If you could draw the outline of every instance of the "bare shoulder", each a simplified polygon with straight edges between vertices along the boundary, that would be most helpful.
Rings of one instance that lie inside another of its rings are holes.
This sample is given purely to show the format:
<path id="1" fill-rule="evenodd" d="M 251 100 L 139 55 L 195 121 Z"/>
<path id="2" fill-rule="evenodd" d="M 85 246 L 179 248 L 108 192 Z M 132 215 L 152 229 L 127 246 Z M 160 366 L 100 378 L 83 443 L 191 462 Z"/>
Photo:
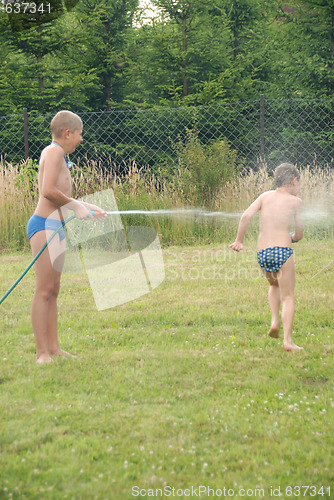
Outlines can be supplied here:
<path id="1" fill-rule="evenodd" d="M 273 194 L 274 192 L 275 194 L 275 190 L 268 190 L 270 191 L 263 192 L 259 197 L 259 198 L 263 197 L 267 197 Z"/>
<path id="2" fill-rule="evenodd" d="M 263 204 L 267 198 L 269 196 L 274 192 L 272 191 L 267 191 L 258 196 L 258 198 L 248 207 L 247 212 L 253 214 L 253 215 L 257 212 L 263 209 Z"/>
<path id="3" fill-rule="evenodd" d="M 43 156 L 49 158 L 63 158 L 64 154 L 62 149 L 58 146 L 54 144 L 50 144 L 43 149 L 41 156 Z"/>
<path id="4" fill-rule="evenodd" d="M 55 145 L 47 145 L 43 150 L 41 154 L 40 161 L 40 165 L 46 166 L 55 165 L 61 165 L 64 156 L 62 150 L 62 149 Z"/>
<path id="5" fill-rule="evenodd" d="M 294 199 L 295 205 L 297 210 L 301 210 L 303 205 L 303 203 L 302 199 L 296 196 L 295 197 L 294 196 L 295 200 Z"/>
<path id="6" fill-rule="evenodd" d="M 265 201 L 272 196 L 275 192 L 275 190 L 268 190 L 270 191 L 263 192 L 258 198 L 258 199 L 260 202 Z"/>

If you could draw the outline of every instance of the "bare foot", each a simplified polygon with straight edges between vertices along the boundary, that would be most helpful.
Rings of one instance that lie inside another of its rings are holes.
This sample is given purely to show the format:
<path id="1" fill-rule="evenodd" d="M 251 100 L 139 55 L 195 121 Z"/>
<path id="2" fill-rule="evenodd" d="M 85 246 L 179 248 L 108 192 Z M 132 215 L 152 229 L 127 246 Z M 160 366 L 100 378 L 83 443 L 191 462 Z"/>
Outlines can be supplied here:
<path id="1" fill-rule="evenodd" d="M 52 362 L 52 359 L 49 354 L 45 353 L 46 354 L 42 354 L 37 357 L 36 358 L 36 362 L 39 364 L 43 364 Z"/>
<path id="2" fill-rule="evenodd" d="M 56 351 L 52 351 L 49 353 L 53 356 L 63 356 L 67 357 L 76 358 L 76 356 L 69 353 L 59 348 L 60 349 L 54 350 Z"/>
<path id="3" fill-rule="evenodd" d="M 279 338 L 279 331 L 280 325 L 278 324 L 273 323 L 270 328 L 268 332 L 268 335 L 273 338 Z"/>
<path id="4" fill-rule="evenodd" d="M 303 348 L 298 346 L 292 342 L 284 342 L 284 349 L 287 351 L 294 351 L 303 350 Z"/>

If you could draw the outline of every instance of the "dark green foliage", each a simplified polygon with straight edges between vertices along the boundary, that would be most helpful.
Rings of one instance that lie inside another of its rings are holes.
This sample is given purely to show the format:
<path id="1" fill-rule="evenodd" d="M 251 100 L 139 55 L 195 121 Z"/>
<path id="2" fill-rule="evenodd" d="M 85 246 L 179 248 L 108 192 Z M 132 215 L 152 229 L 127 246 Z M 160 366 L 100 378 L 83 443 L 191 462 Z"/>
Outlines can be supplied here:
<path id="1" fill-rule="evenodd" d="M 197 201 L 200 205 L 209 206 L 220 191 L 226 182 L 230 181 L 236 178 L 243 168 L 244 164 L 238 157 L 238 152 L 231 147 L 225 138 L 208 145 L 203 145 L 198 138 L 196 132 L 188 130 L 187 136 L 185 141 L 179 141 L 175 146 L 179 160 L 179 176 L 185 196 L 196 193 Z"/>
<path id="2" fill-rule="evenodd" d="M 276 15 L 276 22 L 269 21 L 266 37 L 265 63 L 262 70 L 263 86 L 266 95 L 290 97 L 294 96 L 303 97 L 309 97 L 333 95 L 334 87 L 334 36 L 333 32 L 334 20 L 334 5 L 333 0 L 292 0 L 280 3 Z"/>
<path id="3" fill-rule="evenodd" d="M 334 82 L 334 41 L 333 37 L 334 9 L 333 0 L 292 0 L 282 3 L 275 0 L 216 0 L 214 4 L 198 0 L 154 0 L 157 9 L 152 22 L 140 22 L 138 0 L 83 0 L 73 9 L 72 2 L 67 2 L 67 13 L 33 28 L 15 32 L 5 12 L 0 12 L 0 114 L 10 114 L 26 108 L 30 111 L 45 112 L 68 108 L 76 111 L 109 109 L 123 107 L 188 106 L 257 98 L 261 92 L 268 97 L 315 97 L 332 95 Z"/>
<path id="4" fill-rule="evenodd" d="M 68 12 L 57 19 L 33 29 L 14 32 L 5 13 L 0 11 L 0 155 L 7 156 L 9 161 L 18 162 L 24 157 L 22 117 L 22 109 L 27 107 L 29 114 L 29 143 L 31 155 L 35 160 L 50 138 L 49 123 L 52 115 L 60 109 L 70 109 L 84 115 L 84 144 L 74 155 L 74 160 L 86 155 L 90 158 L 106 157 L 120 165 L 131 159 L 156 171 L 177 164 L 177 158 L 172 146 L 180 134 L 183 138 L 186 128 L 195 129 L 202 144 L 209 144 L 224 137 L 252 167 L 256 167 L 259 155 L 259 93 L 265 93 L 265 155 L 270 168 L 282 160 L 311 164 L 316 153 L 318 164 L 328 163 L 332 157 L 332 102 L 334 75 L 334 43 L 332 26 L 334 22 L 334 0 L 292 0 L 282 3 L 275 0 L 216 0 L 213 4 L 200 0 L 154 0 L 157 10 L 151 22 L 140 22 L 138 0 L 83 0 L 73 9 L 73 3 L 66 2 Z M 11 116 L 4 122 L 4 116 L 18 113 L 20 117 Z M 285 98 L 274 105 L 272 98 Z M 325 99 L 312 104 L 310 99 L 318 98 Z"/>
<path id="5" fill-rule="evenodd" d="M 25 189 L 26 181 L 28 183 L 30 190 L 34 190 L 36 185 L 38 173 L 38 162 L 30 159 L 25 163 L 20 166 L 20 172 L 17 177 L 15 181 L 15 185 L 16 187 Z"/>
<path id="6" fill-rule="evenodd" d="M 266 111 L 265 128 L 265 154 L 270 170 L 276 165 L 286 160 L 299 165 L 311 165 L 315 164 L 324 166 L 332 163 L 334 139 L 333 122 L 333 99 L 312 100 L 306 99 L 292 99 L 286 100 L 266 99 L 265 106 Z"/>

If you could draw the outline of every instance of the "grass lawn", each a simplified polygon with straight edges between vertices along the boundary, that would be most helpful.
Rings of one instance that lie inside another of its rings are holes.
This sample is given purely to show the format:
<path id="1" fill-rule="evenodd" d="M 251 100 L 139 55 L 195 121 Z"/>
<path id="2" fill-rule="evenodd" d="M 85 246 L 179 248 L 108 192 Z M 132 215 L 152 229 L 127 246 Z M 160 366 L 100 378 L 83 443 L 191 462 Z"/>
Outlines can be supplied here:
<path id="1" fill-rule="evenodd" d="M 30 306 L 34 285 L 34 272 L 30 272 L 1 306 L 0 401 L 0 498 L 27 499 L 99 499 L 122 500 L 147 497 L 165 498 L 208 497 L 241 497 L 243 488 L 245 498 L 288 498 L 329 498 L 334 496 L 333 429 L 334 312 L 333 265 L 311 278 L 333 259 L 334 242 L 326 241 L 303 241 L 294 246 L 297 272 L 296 311 L 293 340 L 305 349 L 300 353 L 285 353 L 282 347 L 282 336 L 278 340 L 267 337 L 270 316 L 267 300 L 267 286 L 255 263 L 254 243 L 248 243 L 244 254 L 229 252 L 227 245 L 184 248 L 167 248 L 164 252 L 166 279 L 157 289 L 135 301 L 97 313 L 87 278 L 83 275 L 64 274 L 59 302 L 59 329 L 62 348 L 77 355 L 77 359 L 57 359 L 53 364 L 38 366 L 34 361 L 35 346 L 30 323 Z M 1 297 L 30 262 L 30 254 L 12 254 L 0 256 Z"/>

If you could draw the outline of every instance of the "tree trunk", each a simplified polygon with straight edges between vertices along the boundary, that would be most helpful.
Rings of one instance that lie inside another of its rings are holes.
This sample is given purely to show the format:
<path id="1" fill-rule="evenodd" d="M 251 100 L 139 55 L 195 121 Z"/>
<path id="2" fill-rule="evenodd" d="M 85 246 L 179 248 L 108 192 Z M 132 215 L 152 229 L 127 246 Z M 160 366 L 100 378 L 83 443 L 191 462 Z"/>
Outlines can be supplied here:
<path id="1" fill-rule="evenodd" d="M 183 97 L 189 96 L 188 95 L 188 86 L 187 65 L 187 31 L 186 22 L 186 18 L 185 15 L 182 19 L 182 31 L 183 53 L 183 59 L 182 63 L 183 71 Z"/>
<path id="2" fill-rule="evenodd" d="M 332 26 L 331 27 L 331 40 L 332 58 L 332 64 L 331 66 L 333 74 L 334 72 L 334 5 L 333 5 L 331 13 Z M 333 93 L 334 87 L 334 74 L 332 75 L 331 84 L 331 89 Z"/>
<path id="3" fill-rule="evenodd" d="M 110 106 L 110 101 L 112 92 L 111 91 L 112 82 L 111 75 L 107 75 L 105 78 L 105 86 L 106 104 L 106 110 L 109 111 L 110 111 L 111 107 Z"/>
<path id="4" fill-rule="evenodd" d="M 37 58 L 37 60 L 39 67 L 38 83 L 39 89 L 44 89 L 44 77 L 42 74 L 42 57 L 40 54 Z"/>
<path id="5" fill-rule="evenodd" d="M 38 66 L 38 70 L 39 74 L 38 77 L 38 81 L 39 89 L 44 89 L 44 77 L 42 73 L 42 56 L 40 53 L 37 57 Z M 39 36 L 40 49 L 42 52 L 42 31 L 40 25 L 37 29 L 38 34 L 39 33 L 38 38 Z"/>

